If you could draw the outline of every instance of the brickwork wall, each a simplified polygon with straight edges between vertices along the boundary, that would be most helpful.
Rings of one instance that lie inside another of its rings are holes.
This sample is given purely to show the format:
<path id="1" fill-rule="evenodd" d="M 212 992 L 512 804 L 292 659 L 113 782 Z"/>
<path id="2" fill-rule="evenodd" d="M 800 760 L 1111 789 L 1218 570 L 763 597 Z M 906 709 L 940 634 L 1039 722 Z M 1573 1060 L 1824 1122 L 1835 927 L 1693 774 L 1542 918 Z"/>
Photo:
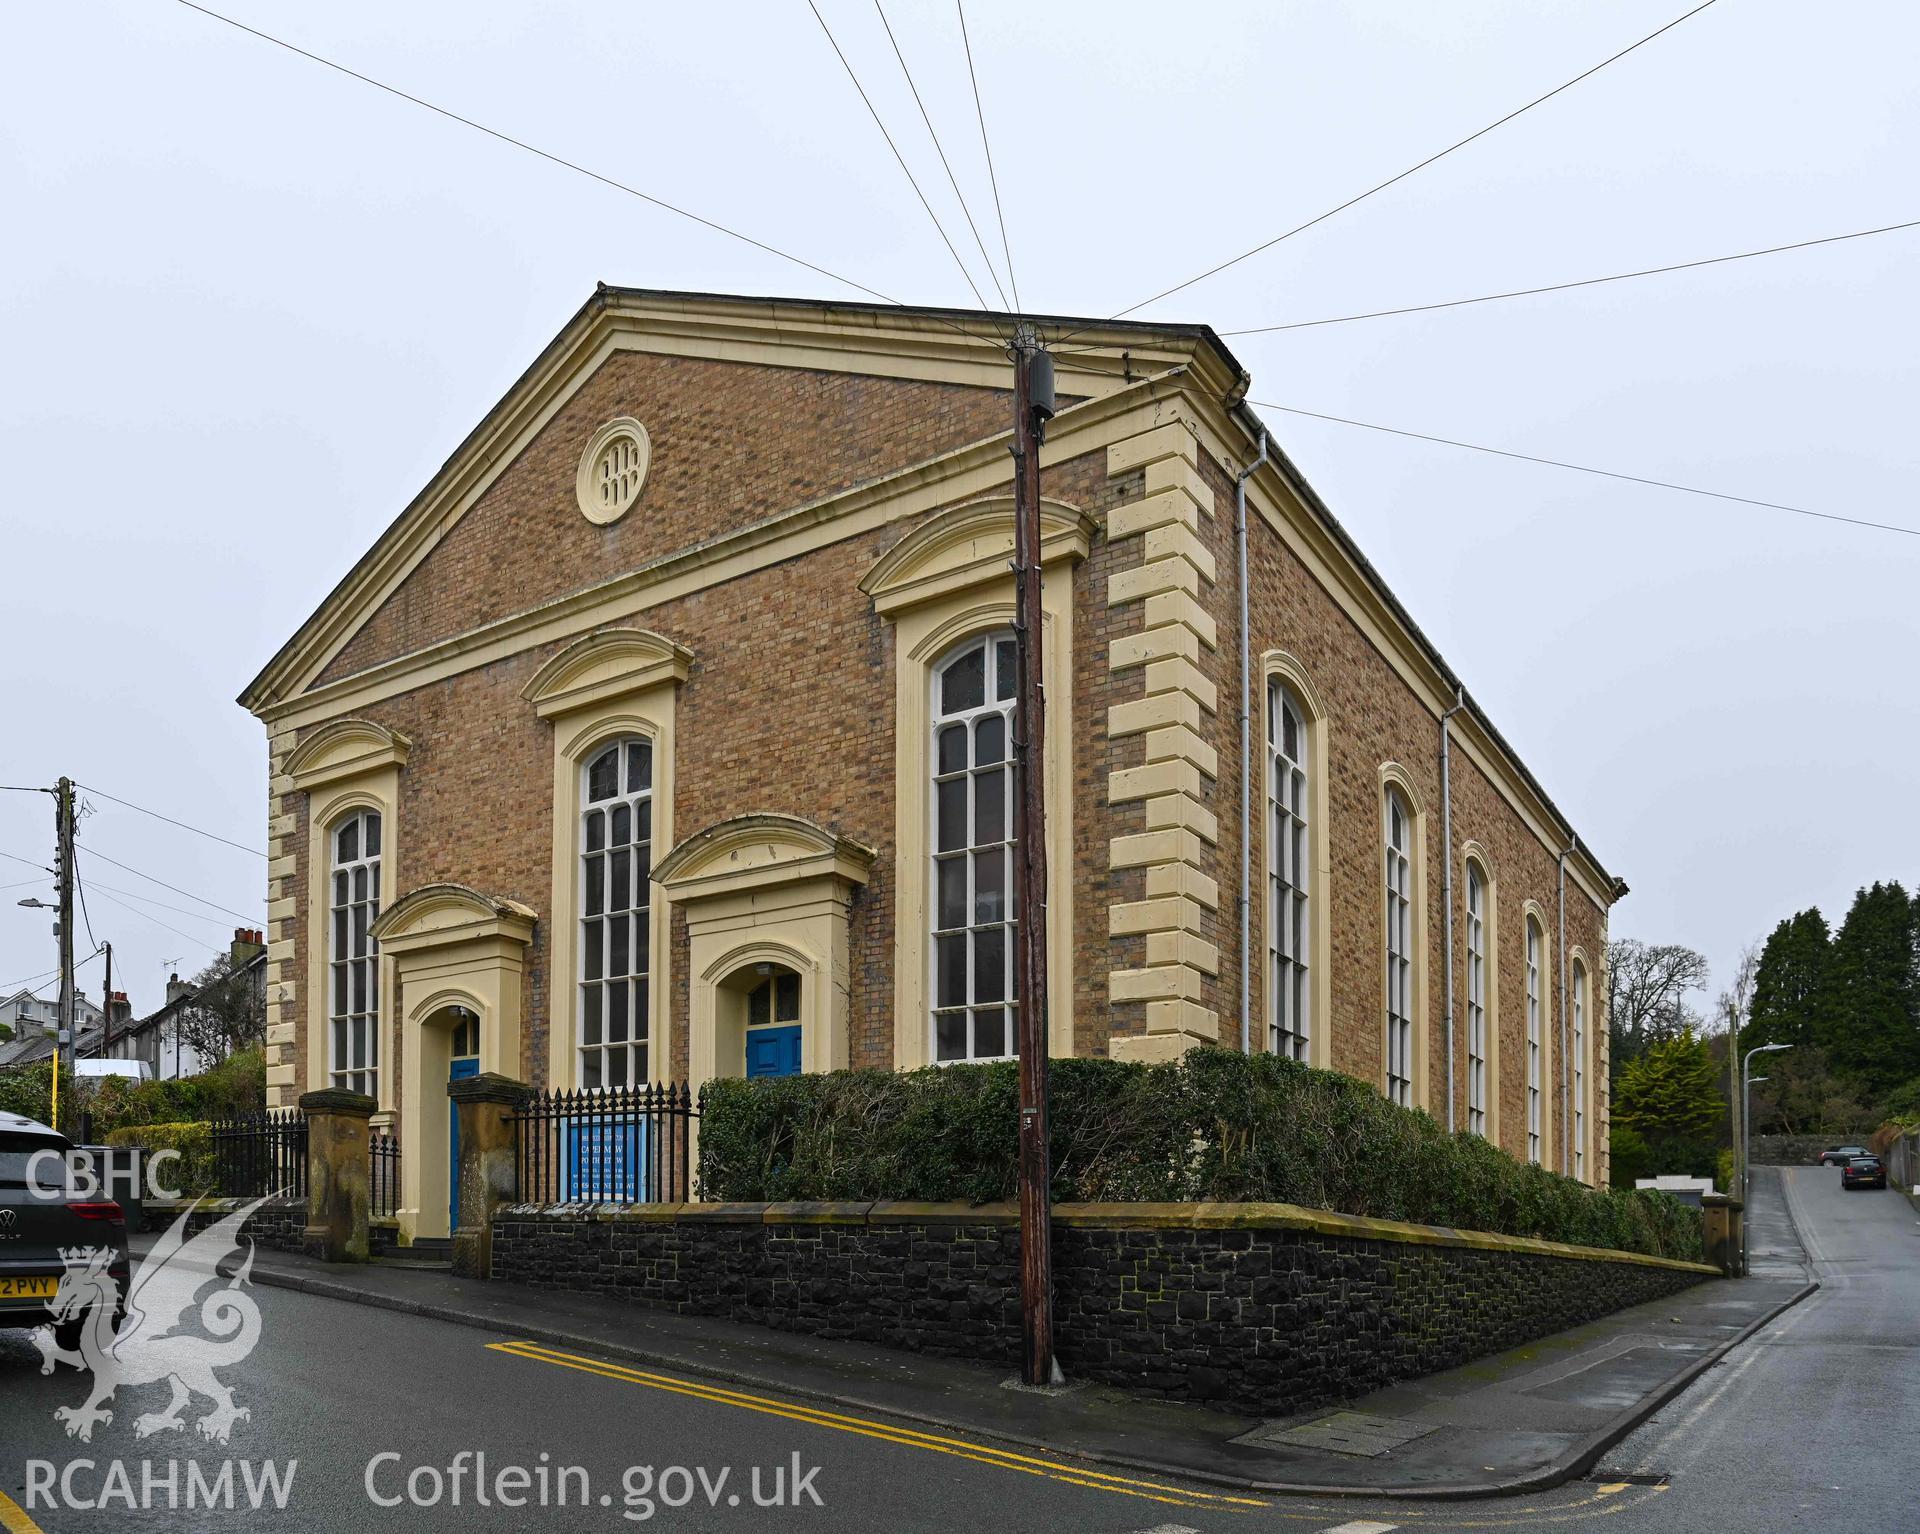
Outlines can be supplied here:
<path id="1" fill-rule="evenodd" d="M 1095 519 L 1090 557 L 1074 571 L 1073 737 L 1073 849 L 1073 974 L 1054 1002 L 1072 1008 L 1076 1051 L 1161 1058 L 1199 1040 L 1237 1041 L 1240 763 L 1233 467 L 1212 458 L 1176 411 L 1165 425 L 1046 470 L 1042 491 Z M 1007 398 L 997 391 L 623 353 L 604 363 L 336 659 L 326 675 L 342 676 L 625 571 L 719 533 L 1005 429 Z M 877 849 L 873 871 L 850 911 L 851 1055 L 855 1066 L 892 1064 L 895 954 L 894 631 L 857 589 L 862 574 L 918 522 L 904 519 L 631 616 L 694 653 L 676 705 L 676 835 L 754 810 L 797 814 Z M 1373 1082 L 1382 1078 L 1380 764 L 1401 763 L 1425 807 L 1425 1106 L 1445 1117 L 1444 917 L 1436 716 L 1277 534 L 1257 515 L 1251 529 L 1252 650 L 1296 655 L 1326 706 L 1332 871 L 1314 906 L 1330 933 L 1332 1065 Z M 524 1075 L 543 1082 L 555 996 L 549 963 L 553 735 L 520 694 L 560 641 L 357 710 L 413 742 L 400 782 L 395 855 L 385 871 L 387 898 L 444 879 L 523 902 L 539 913 L 522 993 Z M 1501 1143 L 1525 1151 L 1523 900 L 1547 912 L 1547 1004 L 1557 1094 L 1560 993 L 1555 857 L 1462 749 L 1454 753 L 1454 870 L 1469 839 L 1487 848 L 1495 885 Z M 269 1019 L 276 1093 L 306 1085 L 307 802 L 282 771 L 294 732 L 270 733 Z M 573 501 L 577 454 L 596 426 L 619 413 L 647 422 L 655 457 L 639 504 L 611 528 L 588 524 Z M 1570 882 L 1567 939 L 1589 956 L 1590 1129 L 1604 1121 L 1603 914 Z M 673 1072 L 685 1073 L 689 1006 L 684 922 L 669 938 L 674 984 L 655 1004 Z M 1264 1042 L 1263 933 L 1255 922 L 1252 1035 Z M 1455 942 L 1461 1019 L 1465 998 L 1463 930 Z M 1256 914 L 1264 884 L 1264 842 L 1255 841 Z M 1549 1163 L 1558 1165 L 1562 1103 L 1556 1103 Z M 1454 1102 L 1465 1113 L 1465 1058 L 1458 1060 Z M 401 1044 L 391 1028 L 384 1059 L 397 1072 Z M 1263 692 L 1256 695 L 1255 748 L 1264 735 Z"/>
<path id="2" fill-rule="evenodd" d="M 694 543 L 1009 428 L 1008 394 L 972 387 L 624 352 L 611 356 L 563 406 L 327 668 L 322 680 L 345 676 L 554 597 L 589 587 Z M 578 459 L 598 426 L 618 415 L 633 415 L 648 428 L 652 461 L 638 501 L 618 522 L 599 528 L 581 516 L 574 492 Z"/>
<path id="3" fill-rule="evenodd" d="M 1120 1216 L 1105 1224 L 1055 1224 L 1056 1346 L 1067 1375 L 1264 1417 L 1285 1415 L 1453 1367 L 1690 1287 L 1707 1275 L 1689 1269 L 1501 1250 L 1331 1236 L 1282 1227 L 1243 1229 L 1137 1228 Z M 1006 1216 L 957 1206 L 822 1219 L 818 1205 L 790 1223 L 758 1206 L 713 1206 L 695 1216 L 583 1217 L 577 1207 L 506 1209 L 494 1223 L 493 1278 L 788 1330 L 1011 1366 L 1020 1356 L 1019 1233 Z"/>
<path id="4" fill-rule="evenodd" d="M 1445 1121 L 1445 927 L 1438 717 L 1292 550 L 1257 513 L 1249 530 L 1251 652 L 1255 659 L 1255 750 L 1264 739 L 1265 695 L 1258 664 L 1267 651 L 1286 651 L 1302 665 L 1326 711 L 1330 877 L 1314 895 L 1315 919 L 1329 923 L 1333 1015 L 1314 1024 L 1332 1027 L 1332 1066 L 1373 1083 L 1384 1083 L 1384 911 L 1380 798 L 1382 764 L 1394 762 L 1404 769 L 1425 812 L 1425 944 L 1415 975 L 1426 1001 L 1426 1073 L 1418 1104 Z M 1499 1030 L 1499 1136 L 1503 1149 L 1526 1154 L 1524 901 L 1533 900 L 1544 911 L 1545 1020 L 1555 1043 L 1549 1070 L 1555 1094 L 1548 1164 L 1560 1170 L 1558 887 L 1558 860 L 1455 738 L 1451 757 L 1457 1046 L 1454 1097 L 1457 1123 L 1466 1124 L 1464 850 L 1471 840 L 1485 847 L 1492 867 L 1497 977 L 1490 1028 Z M 1605 1105 L 1603 986 L 1606 916 L 1568 877 L 1567 944 L 1587 955 L 1590 1129 Z M 1264 781 L 1255 783 L 1252 988 L 1255 1039 L 1263 1038 L 1268 1003 L 1264 972 Z M 1227 912 L 1237 891 L 1240 830 L 1236 746 L 1223 754 L 1219 856 L 1234 889 L 1221 902 Z M 1221 940 L 1223 972 L 1238 977 L 1238 924 L 1228 921 Z"/>

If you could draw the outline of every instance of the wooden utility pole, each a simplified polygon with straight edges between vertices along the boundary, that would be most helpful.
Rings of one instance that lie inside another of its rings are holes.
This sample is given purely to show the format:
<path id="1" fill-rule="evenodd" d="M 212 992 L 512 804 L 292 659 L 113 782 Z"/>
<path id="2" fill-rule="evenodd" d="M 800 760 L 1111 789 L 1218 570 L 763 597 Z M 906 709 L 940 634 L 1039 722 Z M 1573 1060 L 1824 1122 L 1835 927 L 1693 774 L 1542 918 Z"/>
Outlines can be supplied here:
<path id="1" fill-rule="evenodd" d="M 1018 898 L 1015 976 L 1020 1107 L 1019 1162 L 1024 1381 L 1028 1386 L 1049 1387 L 1061 1380 L 1053 1350 L 1048 1086 L 1047 889 L 1045 778 L 1045 699 L 1041 680 L 1043 631 L 1039 499 L 1039 449 L 1055 403 L 1051 357 L 1040 348 L 1034 326 L 1019 325 L 1012 350 L 1015 368 L 1015 428 L 1012 448 L 1015 469 L 1016 699 L 1014 836 L 1016 841 Z"/>
<path id="2" fill-rule="evenodd" d="M 74 783 L 63 775 L 56 784 L 56 822 L 57 936 L 60 970 L 60 997 L 53 1055 L 51 1114 L 56 1131 L 59 1127 L 59 1084 L 63 1047 L 72 1038 L 75 1010 L 75 983 L 73 949 L 74 861 Z"/>

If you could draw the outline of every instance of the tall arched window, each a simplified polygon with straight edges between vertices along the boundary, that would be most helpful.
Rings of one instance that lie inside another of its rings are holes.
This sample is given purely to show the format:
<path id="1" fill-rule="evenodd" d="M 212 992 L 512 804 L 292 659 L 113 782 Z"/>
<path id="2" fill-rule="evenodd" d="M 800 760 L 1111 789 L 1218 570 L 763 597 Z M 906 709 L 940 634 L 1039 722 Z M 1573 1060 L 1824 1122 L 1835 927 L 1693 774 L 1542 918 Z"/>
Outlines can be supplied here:
<path id="1" fill-rule="evenodd" d="M 1536 1164 L 1542 1160 L 1543 1129 L 1543 1007 L 1542 936 L 1538 922 L 1530 915 L 1525 926 L 1527 1157 Z"/>
<path id="2" fill-rule="evenodd" d="M 581 846 L 579 1083 L 586 1089 L 644 1083 L 649 1079 L 650 987 L 650 909 L 653 776 L 652 743 L 644 739 L 624 739 L 598 750 L 583 767 Z"/>
<path id="3" fill-rule="evenodd" d="M 1302 1061 L 1309 1057 L 1308 923 L 1307 728 L 1295 699 L 1281 683 L 1272 681 L 1268 693 L 1268 799 L 1270 823 L 1268 932 L 1269 1046 L 1275 1054 Z"/>
<path id="4" fill-rule="evenodd" d="M 1477 862 L 1467 861 L 1466 944 L 1467 1074 L 1467 1127 L 1473 1134 L 1487 1134 L 1487 1060 L 1486 883 Z"/>
<path id="5" fill-rule="evenodd" d="M 1585 1179 L 1585 1121 L 1584 1102 L 1585 1080 L 1586 980 L 1585 966 L 1577 960 L 1571 966 L 1572 1093 L 1573 1173 L 1577 1179 Z"/>
<path id="6" fill-rule="evenodd" d="M 349 815 L 335 826 L 331 835 L 329 963 L 329 1085 L 378 1097 L 380 1028 L 378 944 L 368 932 L 380 909 L 382 822 L 380 812 L 365 808 Z"/>
<path id="7" fill-rule="evenodd" d="M 1005 632 L 968 639 L 933 671 L 933 809 L 932 868 L 933 956 L 932 1057 L 936 1062 L 1013 1057 L 1018 1051 L 1013 956 L 1015 926 L 1011 747 L 1015 710 L 1014 640 Z"/>
<path id="8" fill-rule="evenodd" d="M 1412 1105 L 1413 1037 L 1413 990 L 1411 841 L 1413 819 L 1398 789 L 1386 789 L 1384 821 L 1385 843 L 1384 865 L 1386 950 L 1386 1003 L 1385 1010 L 1386 1090 L 1389 1100 L 1404 1106 Z"/>

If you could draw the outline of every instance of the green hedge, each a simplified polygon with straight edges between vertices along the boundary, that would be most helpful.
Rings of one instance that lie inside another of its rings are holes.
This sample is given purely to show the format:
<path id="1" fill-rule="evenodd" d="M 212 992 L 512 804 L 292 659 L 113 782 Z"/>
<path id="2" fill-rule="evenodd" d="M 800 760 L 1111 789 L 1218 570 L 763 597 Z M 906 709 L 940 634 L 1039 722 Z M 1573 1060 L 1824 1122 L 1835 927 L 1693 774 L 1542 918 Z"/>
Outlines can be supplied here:
<path id="1" fill-rule="evenodd" d="M 103 1142 L 109 1146 L 139 1146 L 150 1154 L 170 1150 L 180 1152 L 180 1159 L 169 1167 L 160 1182 L 172 1185 L 182 1197 L 218 1194 L 208 1123 L 202 1121 L 129 1126 L 111 1131 Z"/>
<path id="2" fill-rule="evenodd" d="M 1198 1047 L 1179 1061 L 1153 1065 L 1090 1058 L 1051 1062 L 1053 1197 L 1058 1201 L 1276 1201 L 1346 1213 L 1698 1260 L 1702 1249 L 1699 1213 L 1665 1194 L 1598 1190 L 1511 1157 L 1475 1135 L 1447 1132 L 1425 1113 L 1397 1107 L 1354 1078 L 1269 1056 Z M 705 1199 L 751 1202 L 890 1199 L 981 1202 L 1012 1198 L 1016 1190 L 1017 1078 L 1013 1063 L 940 1067 L 904 1073 L 864 1071 L 709 1082 L 701 1096 L 699 1190 Z"/>

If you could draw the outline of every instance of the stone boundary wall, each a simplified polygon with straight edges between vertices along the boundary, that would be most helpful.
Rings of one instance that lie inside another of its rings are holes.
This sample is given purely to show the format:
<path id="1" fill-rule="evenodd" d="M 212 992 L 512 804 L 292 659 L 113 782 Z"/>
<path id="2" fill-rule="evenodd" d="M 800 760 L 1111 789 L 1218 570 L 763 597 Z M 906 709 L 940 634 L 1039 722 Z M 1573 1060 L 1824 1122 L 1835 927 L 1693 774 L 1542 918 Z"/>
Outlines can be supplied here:
<path id="1" fill-rule="evenodd" d="M 307 1219 L 307 1205 L 304 1199 L 276 1198 L 265 1202 L 245 1223 L 242 1232 L 260 1246 L 277 1251 L 297 1253 L 303 1251 L 303 1234 Z M 201 1200 L 188 1219 L 188 1236 L 197 1235 L 249 1201 L 223 1197 Z M 150 1200 L 145 1205 L 146 1227 L 149 1231 L 165 1229 L 192 1200 Z"/>
<path id="2" fill-rule="evenodd" d="M 1707 1266 L 1503 1236 L 1361 1219 L 1278 1205 L 1107 1205 L 1058 1205 L 1054 1237 L 1057 1349 L 1067 1375 L 1257 1415 L 1280 1416 L 1449 1368 L 1720 1276 Z M 509 1206 L 494 1219 L 493 1278 L 789 1330 L 1013 1366 L 1019 1357 L 1018 1212 L 1006 1205 L 880 1204 Z"/>
<path id="3" fill-rule="evenodd" d="M 1873 1130 L 1814 1135 L 1754 1135 L 1751 1139 L 1751 1165 L 1789 1166 L 1813 1165 L 1822 1150 L 1849 1144 L 1868 1145 Z"/>

